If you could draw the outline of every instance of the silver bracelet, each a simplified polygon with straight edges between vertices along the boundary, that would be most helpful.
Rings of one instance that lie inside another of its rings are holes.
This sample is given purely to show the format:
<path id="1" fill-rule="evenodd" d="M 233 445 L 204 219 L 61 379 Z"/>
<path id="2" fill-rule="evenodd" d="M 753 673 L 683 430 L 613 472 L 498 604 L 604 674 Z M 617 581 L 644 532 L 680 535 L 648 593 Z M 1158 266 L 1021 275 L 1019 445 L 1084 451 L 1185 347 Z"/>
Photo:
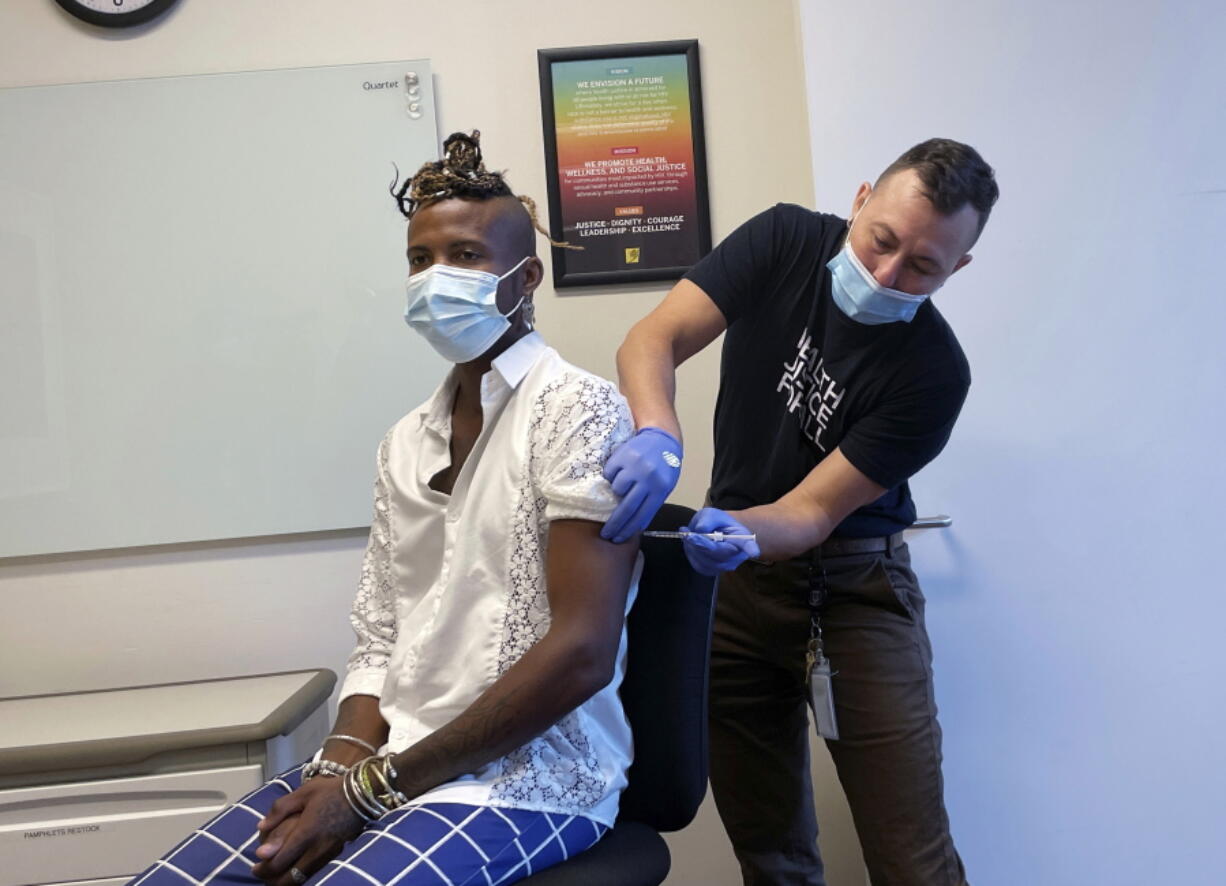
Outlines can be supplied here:
<path id="1" fill-rule="evenodd" d="M 361 808 L 356 802 L 352 794 L 353 788 L 351 784 L 351 777 L 348 773 L 341 780 L 343 796 L 350 808 L 355 814 L 360 819 L 365 823 L 370 821 L 374 818 Z"/>
<path id="2" fill-rule="evenodd" d="M 389 773 L 390 763 L 390 754 L 377 758 L 377 762 L 369 767 L 369 773 L 373 780 L 377 780 L 382 787 L 382 792 L 375 791 L 375 800 L 389 811 L 403 805 L 407 802 L 407 797 L 394 785 L 395 775 Z M 394 773 L 394 768 L 390 771 Z"/>
<path id="3" fill-rule="evenodd" d="M 388 787 L 389 795 L 391 799 L 396 805 L 396 807 L 402 806 L 408 802 L 408 798 L 396 785 L 399 776 L 392 762 L 392 753 L 387 753 L 382 757 L 383 774 L 383 778 Z"/>
<path id="4" fill-rule="evenodd" d="M 302 770 L 302 781 L 304 782 L 318 776 L 335 777 L 344 776 L 350 768 L 331 760 L 319 760 L 306 763 Z"/>
<path id="5" fill-rule="evenodd" d="M 370 743 L 357 737 L 345 734 L 329 734 L 324 738 L 323 743 L 325 745 L 332 740 L 344 741 L 355 745 L 365 750 L 372 755 L 377 754 L 377 748 Z"/>
<path id="6" fill-rule="evenodd" d="M 358 817 L 368 822 L 406 804 L 409 800 L 395 785 L 395 771 L 390 762 L 390 755 L 368 757 L 354 764 L 342 778 L 342 790 L 345 801 Z"/>
<path id="7" fill-rule="evenodd" d="M 372 821 L 390 810 L 378 803 L 365 788 L 361 779 L 361 769 L 367 761 L 363 760 L 350 769 L 344 778 L 342 784 L 343 794 L 351 809 L 366 822 Z"/>

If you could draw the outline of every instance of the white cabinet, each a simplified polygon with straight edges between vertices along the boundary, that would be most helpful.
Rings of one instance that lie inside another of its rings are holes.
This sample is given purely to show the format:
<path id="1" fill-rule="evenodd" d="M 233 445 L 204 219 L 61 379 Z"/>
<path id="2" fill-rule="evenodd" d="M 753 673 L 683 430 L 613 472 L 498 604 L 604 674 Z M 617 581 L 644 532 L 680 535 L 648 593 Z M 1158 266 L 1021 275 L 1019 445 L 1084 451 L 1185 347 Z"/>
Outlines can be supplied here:
<path id="1" fill-rule="evenodd" d="M 326 703 L 336 679 L 331 671 L 303 671 L 232 679 L 0 700 L 0 859 L 0 886 L 41 884 L 106 886 L 125 883 L 219 810 L 256 788 L 268 777 L 312 755 L 328 728 Z"/>

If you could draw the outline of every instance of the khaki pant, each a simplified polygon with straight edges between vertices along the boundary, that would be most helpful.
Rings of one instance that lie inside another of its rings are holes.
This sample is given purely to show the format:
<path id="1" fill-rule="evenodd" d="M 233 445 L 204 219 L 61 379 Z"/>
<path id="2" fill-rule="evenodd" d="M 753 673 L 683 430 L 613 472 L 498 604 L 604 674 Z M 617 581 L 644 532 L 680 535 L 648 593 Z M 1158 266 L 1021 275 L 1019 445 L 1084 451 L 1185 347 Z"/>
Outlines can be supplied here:
<path id="1" fill-rule="evenodd" d="M 953 844 L 943 801 L 940 737 L 933 692 L 930 645 L 924 624 L 924 599 L 912 570 L 906 544 L 888 553 L 827 557 L 815 564 L 824 577 L 820 617 L 825 651 L 834 672 L 833 687 L 840 740 L 826 742 L 847 796 L 873 886 L 963 886 L 964 868 Z M 805 666 L 810 617 L 808 603 L 810 561 L 805 559 L 770 565 L 749 562 L 720 578 L 711 663 L 711 784 L 719 812 L 732 841 L 747 884 L 824 884 L 810 779 Z"/>

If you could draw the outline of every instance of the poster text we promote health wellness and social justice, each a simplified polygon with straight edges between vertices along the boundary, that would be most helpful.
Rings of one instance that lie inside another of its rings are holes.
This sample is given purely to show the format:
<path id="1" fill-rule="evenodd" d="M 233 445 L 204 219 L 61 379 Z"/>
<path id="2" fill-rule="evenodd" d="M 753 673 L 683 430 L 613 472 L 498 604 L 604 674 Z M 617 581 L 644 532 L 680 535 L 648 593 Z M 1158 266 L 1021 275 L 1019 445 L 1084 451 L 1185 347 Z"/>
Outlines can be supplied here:
<path id="1" fill-rule="evenodd" d="M 677 279 L 711 248 L 700 131 L 696 150 L 691 75 L 697 69 L 683 48 L 679 53 L 550 61 L 557 172 L 551 169 L 551 210 L 555 235 L 583 250 L 555 250 L 555 281 L 560 285 L 630 279 Z"/>

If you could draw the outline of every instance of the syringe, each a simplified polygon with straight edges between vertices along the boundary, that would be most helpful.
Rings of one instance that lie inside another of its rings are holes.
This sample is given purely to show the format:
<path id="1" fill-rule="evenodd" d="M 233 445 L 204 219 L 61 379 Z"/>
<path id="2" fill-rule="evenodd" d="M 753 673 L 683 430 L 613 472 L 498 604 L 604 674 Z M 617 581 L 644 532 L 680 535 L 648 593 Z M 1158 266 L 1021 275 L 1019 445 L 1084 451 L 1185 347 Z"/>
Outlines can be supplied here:
<path id="1" fill-rule="evenodd" d="M 718 531 L 706 533 L 702 533 L 686 531 L 670 531 L 648 530 L 641 533 L 645 537 L 675 539 L 684 539 L 690 536 L 702 537 L 717 542 L 728 540 L 756 540 L 756 534 L 726 534 Z"/>

